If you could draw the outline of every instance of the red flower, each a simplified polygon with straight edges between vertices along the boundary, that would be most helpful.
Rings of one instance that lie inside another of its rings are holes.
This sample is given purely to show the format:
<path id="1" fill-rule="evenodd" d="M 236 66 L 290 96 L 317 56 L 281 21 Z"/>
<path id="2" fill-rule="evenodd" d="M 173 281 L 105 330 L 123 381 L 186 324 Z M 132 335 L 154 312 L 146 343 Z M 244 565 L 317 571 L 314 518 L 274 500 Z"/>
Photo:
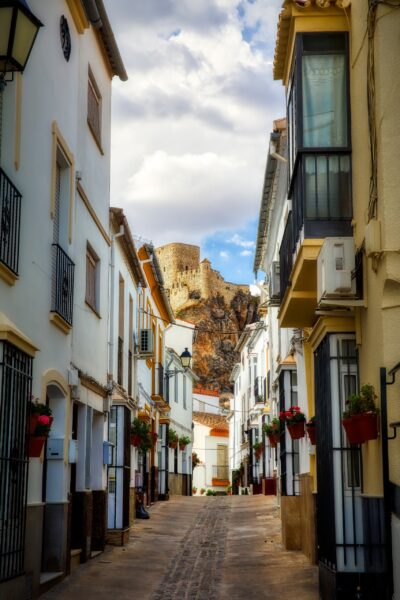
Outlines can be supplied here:
<path id="1" fill-rule="evenodd" d="M 49 416 L 45 415 L 41 415 L 38 417 L 37 424 L 40 425 L 45 426 L 49 426 L 50 424 L 50 420 Z"/>

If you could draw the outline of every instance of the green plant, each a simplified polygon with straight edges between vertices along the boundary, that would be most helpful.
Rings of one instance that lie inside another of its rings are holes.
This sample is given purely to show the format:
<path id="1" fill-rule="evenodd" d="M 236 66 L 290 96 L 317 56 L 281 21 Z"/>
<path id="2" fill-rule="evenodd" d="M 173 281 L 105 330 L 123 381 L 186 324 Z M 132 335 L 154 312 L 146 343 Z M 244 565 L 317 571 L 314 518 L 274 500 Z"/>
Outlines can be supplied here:
<path id="1" fill-rule="evenodd" d="M 209 489 L 206 492 L 206 496 L 216 496 L 217 494 L 217 492 L 213 490 Z"/>
<path id="2" fill-rule="evenodd" d="M 197 487 L 193 486 L 192 489 L 192 493 L 195 494 L 196 494 L 197 490 Z"/>
<path id="3" fill-rule="evenodd" d="M 343 414 L 343 418 L 346 419 L 358 414 L 371 413 L 377 414 L 378 410 L 375 403 L 376 396 L 374 388 L 371 384 L 364 384 L 361 388 L 359 394 L 354 394 L 349 396 L 346 402 L 346 408 Z"/>
<path id="4" fill-rule="evenodd" d="M 309 427 L 316 427 L 316 418 L 317 417 L 313 416 L 306 422 L 306 426 Z"/>
<path id="5" fill-rule="evenodd" d="M 179 443 L 180 449 L 184 449 L 185 447 L 191 443 L 191 439 L 187 436 L 180 436 L 178 442 L 179 440 Z"/>
<path id="6" fill-rule="evenodd" d="M 168 442 L 169 444 L 173 444 L 178 442 L 178 435 L 175 430 L 174 431 L 171 427 L 168 432 Z"/>
<path id="7" fill-rule="evenodd" d="M 255 451 L 259 451 L 263 449 L 264 446 L 262 442 L 257 442 L 253 444 L 253 448 Z"/>
<path id="8" fill-rule="evenodd" d="M 204 495 L 205 491 L 206 491 L 205 488 L 201 488 L 200 490 L 200 494 L 203 495 Z"/>
<path id="9" fill-rule="evenodd" d="M 39 403 L 38 399 L 32 400 L 34 399 L 32 399 L 28 401 L 28 407 L 27 411 L 28 415 L 33 415 L 35 414 L 40 415 L 44 415 L 50 417 L 52 416 L 52 412 L 50 408 L 46 405 L 41 403 Z"/>
<path id="10" fill-rule="evenodd" d="M 233 485 L 238 485 L 241 477 L 241 473 L 240 469 L 236 469 L 232 471 L 232 481 Z"/>
<path id="11" fill-rule="evenodd" d="M 281 431 L 281 424 L 280 419 L 274 417 L 270 423 L 265 423 L 263 426 L 263 430 L 267 436 L 270 435 L 279 435 Z"/>
<path id="12" fill-rule="evenodd" d="M 201 463 L 200 459 L 197 454 L 198 453 L 194 452 L 192 454 L 192 467 L 193 469 Z"/>
<path id="13" fill-rule="evenodd" d="M 150 425 L 136 417 L 131 424 L 131 435 L 140 438 L 139 448 L 144 452 L 152 448 L 153 444 L 153 440 L 151 436 Z"/>
<path id="14" fill-rule="evenodd" d="M 304 414 L 301 410 L 299 406 L 292 406 L 286 411 L 282 411 L 280 414 L 280 420 L 286 422 L 287 425 L 293 425 L 297 423 L 305 422 L 306 418 Z"/>

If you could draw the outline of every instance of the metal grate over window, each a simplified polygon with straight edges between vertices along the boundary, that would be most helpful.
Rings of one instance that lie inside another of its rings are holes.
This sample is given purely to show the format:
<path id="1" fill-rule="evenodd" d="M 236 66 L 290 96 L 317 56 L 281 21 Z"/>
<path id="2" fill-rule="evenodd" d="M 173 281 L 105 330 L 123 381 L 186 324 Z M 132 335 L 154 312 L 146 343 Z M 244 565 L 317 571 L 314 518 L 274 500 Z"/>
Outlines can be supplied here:
<path id="1" fill-rule="evenodd" d="M 28 461 L 26 447 L 27 402 L 31 395 L 32 371 L 32 358 L 10 344 L 3 342 L 0 346 L 0 500 L 0 582 L 16 577 L 22 573 L 24 568 L 25 534 L 27 489 Z"/>

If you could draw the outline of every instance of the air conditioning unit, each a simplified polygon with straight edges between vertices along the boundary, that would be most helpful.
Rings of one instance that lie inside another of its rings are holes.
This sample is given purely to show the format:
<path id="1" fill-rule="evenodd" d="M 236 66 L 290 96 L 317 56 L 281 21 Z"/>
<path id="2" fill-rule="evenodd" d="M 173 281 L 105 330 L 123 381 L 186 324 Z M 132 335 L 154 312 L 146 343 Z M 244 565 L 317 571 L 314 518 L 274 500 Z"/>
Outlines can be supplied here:
<path id="1" fill-rule="evenodd" d="M 139 346 L 138 350 L 140 355 L 144 356 L 148 356 L 153 355 L 154 351 L 154 346 L 153 331 L 150 329 L 141 329 L 139 335 Z"/>
<path id="2" fill-rule="evenodd" d="M 273 261 L 271 266 L 269 278 L 269 292 L 270 300 L 276 300 L 280 299 L 280 265 L 279 261 Z"/>
<path id="3" fill-rule="evenodd" d="M 353 273 L 355 269 L 355 252 L 354 241 L 352 237 L 336 237 L 334 238 L 326 238 L 319 254 L 317 264 L 317 293 L 318 303 L 322 300 L 352 298 L 356 298 L 356 282 Z"/>

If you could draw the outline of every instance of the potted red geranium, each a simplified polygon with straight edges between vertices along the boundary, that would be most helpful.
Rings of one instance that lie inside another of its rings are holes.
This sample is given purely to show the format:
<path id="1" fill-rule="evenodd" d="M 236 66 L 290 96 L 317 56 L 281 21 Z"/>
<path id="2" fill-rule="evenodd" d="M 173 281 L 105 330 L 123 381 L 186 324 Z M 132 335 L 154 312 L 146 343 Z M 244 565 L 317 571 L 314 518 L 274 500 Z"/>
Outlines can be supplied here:
<path id="1" fill-rule="evenodd" d="M 316 417 L 314 416 L 307 421 L 306 426 L 307 433 L 309 438 L 312 445 L 316 445 Z"/>
<path id="2" fill-rule="evenodd" d="M 296 406 L 292 406 L 286 411 L 282 411 L 280 414 L 280 420 L 286 423 L 290 436 L 294 440 L 304 437 L 305 433 L 305 428 L 304 428 L 306 419 L 304 413 L 302 413 L 300 407 Z"/>
<path id="3" fill-rule="evenodd" d="M 28 457 L 40 457 L 44 444 L 48 436 L 53 420 L 51 409 L 47 405 L 39 403 L 37 399 L 35 402 L 29 401 L 28 405 L 27 418 L 28 450 Z"/>
<path id="4" fill-rule="evenodd" d="M 378 435 L 378 410 L 375 404 L 376 397 L 374 388 L 371 384 L 366 384 L 361 387 L 359 394 L 350 395 L 346 403 L 346 409 L 343 413 L 342 423 L 347 435 L 348 440 L 350 444 L 360 444 L 370 440 L 377 439 Z"/>
<path id="5" fill-rule="evenodd" d="M 277 418 L 273 418 L 271 423 L 265 423 L 263 426 L 263 430 L 266 434 L 269 440 L 271 448 L 276 448 L 278 443 L 280 442 L 281 426 L 281 421 Z"/>

